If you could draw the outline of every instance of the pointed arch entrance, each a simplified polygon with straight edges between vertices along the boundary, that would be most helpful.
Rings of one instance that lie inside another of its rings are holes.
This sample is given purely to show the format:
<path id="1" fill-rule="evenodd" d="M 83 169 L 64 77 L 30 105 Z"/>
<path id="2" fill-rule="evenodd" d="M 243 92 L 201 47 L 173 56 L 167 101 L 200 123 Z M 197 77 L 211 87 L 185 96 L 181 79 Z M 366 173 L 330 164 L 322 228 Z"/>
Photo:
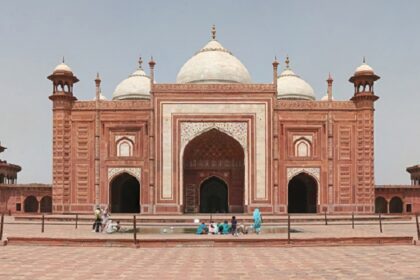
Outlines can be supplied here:
<path id="1" fill-rule="evenodd" d="M 125 172 L 113 178 L 110 184 L 110 211 L 113 213 L 140 213 L 140 184 L 138 180 L 133 176 Z"/>
<path id="2" fill-rule="evenodd" d="M 228 213 L 228 188 L 225 182 L 219 178 L 214 176 L 207 179 L 201 184 L 200 189 L 200 213 Z"/>
<path id="3" fill-rule="evenodd" d="M 239 142 L 227 134 L 219 130 L 214 128 L 197 136 L 188 143 L 184 150 L 183 158 L 184 206 L 184 212 L 190 213 L 203 212 L 207 213 L 212 212 L 243 212 L 244 208 L 244 151 Z"/>
<path id="4" fill-rule="evenodd" d="M 318 186 L 316 179 L 309 175 L 303 172 L 295 176 L 289 181 L 288 188 L 288 213 L 317 213 L 317 190 Z"/>

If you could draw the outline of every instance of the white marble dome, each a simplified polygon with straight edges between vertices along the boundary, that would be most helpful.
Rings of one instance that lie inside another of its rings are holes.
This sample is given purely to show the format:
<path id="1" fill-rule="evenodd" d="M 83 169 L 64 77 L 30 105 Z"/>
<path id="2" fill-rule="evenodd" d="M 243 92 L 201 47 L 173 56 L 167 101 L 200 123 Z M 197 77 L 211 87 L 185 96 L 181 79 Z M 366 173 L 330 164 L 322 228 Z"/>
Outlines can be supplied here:
<path id="1" fill-rule="evenodd" d="M 182 66 L 177 76 L 176 82 L 179 83 L 251 83 L 251 78 L 249 73 L 245 66 L 228 50 L 223 47 L 215 38 L 213 33 L 213 39 L 210 41 Z"/>
<path id="2" fill-rule="evenodd" d="M 355 73 L 356 74 L 367 73 L 374 74 L 374 71 L 372 67 L 367 64 L 368 63 L 363 62 L 360 66 L 356 68 Z"/>
<path id="3" fill-rule="evenodd" d="M 315 96 L 313 88 L 304 80 L 294 73 L 291 69 L 287 67 L 279 76 L 277 80 L 277 99 L 288 99 L 309 100 L 315 100 Z"/>
<path id="4" fill-rule="evenodd" d="M 68 65 L 63 62 L 58 65 L 57 65 L 53 71 L 53 73 L 62 72 L 64 72 L 73 73 L 71 69 Z"/>
<path id="5" fill-rule="evenodd" d="M 112 100 L 136 99 L 150 99 L 150 79 L 143 70 L 140 65 L 139 68 L 127 78 L 120 83 L 116 88 L 113 94 Z"/>

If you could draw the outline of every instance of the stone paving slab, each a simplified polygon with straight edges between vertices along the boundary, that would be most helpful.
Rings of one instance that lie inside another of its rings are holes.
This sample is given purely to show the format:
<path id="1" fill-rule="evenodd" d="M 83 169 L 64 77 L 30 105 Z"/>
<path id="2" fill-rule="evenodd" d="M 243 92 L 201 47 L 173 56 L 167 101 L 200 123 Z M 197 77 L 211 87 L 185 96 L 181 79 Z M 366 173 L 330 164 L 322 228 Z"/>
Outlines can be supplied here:
<path id="1" fill-rule="evenodd" d="M 284 248 L 147 248 L 141 249 L 119 248 L 43 247 L 21 246 L 0 247 L 0 280 L 12 280 L 37 279 L 41 280 L 64 279 L 170 279 L 358 279 L 419 279 L 420 271 L 420 247 L 416 246 L 322 247 Z"/>

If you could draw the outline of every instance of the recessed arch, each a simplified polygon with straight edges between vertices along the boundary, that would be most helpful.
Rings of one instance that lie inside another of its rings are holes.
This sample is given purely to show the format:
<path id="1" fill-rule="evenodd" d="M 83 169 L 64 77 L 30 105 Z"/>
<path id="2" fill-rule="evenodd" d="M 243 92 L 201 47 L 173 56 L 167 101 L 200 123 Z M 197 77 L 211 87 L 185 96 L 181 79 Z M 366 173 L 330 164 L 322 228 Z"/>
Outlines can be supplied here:
<path id="1" fill-rule="evenodd" d="M 202 181 L 200 185 L 200 213 L 225 213 L 229 212 L 228 205 L 228 187 L 225 181 L 220 178 L 216 176 L 212 176 Z"/>
<path id="2" fill-rule="evenodd" d="M 244 149 L 238 141 L 229 135 L 217 129 L 210 129 L 191 140 L 185 147 L 182 159 L 183 163 L 183 181 L 184 183 L 183 190 L 184 211 L 192 213 L 194 212 L 211 211 L 206 205 L 205 210 L 200 203 L 202 201 L 201 197 L 203 182 L 203 178 L 211 178 L 212 185 L 216 187 L 220 193 L 219 199 L 225 197 L 222 193 L 226 192 L 227 202 L 228 206 L 222 209 L 220 206 L 216 211 L 235 212 L 243 212 L 244 206 L 244 182 L 245 178 L 244 173 Z M 225 183 L 220 182 L 213 178 L 218 178 Z M 226 188 L 220 186 L 224 184 Z M 210 196 L 212 191 L 208 191 Z M 214 199 L 218 195 L 214 194 Z"/>
<path id="3" fill-rule="evenodd" d="M 126 172 L 123 172 L 113 177 L 113 178 L 110 182 L 109 202 L 110 208 L 111 213 L 140 213 L 140 183 L 137 178 Z"/>
<path id="4" fill-rule="evenodd" d="M 38 212 L 38 210 L 39 206 L 38 201 L 36 197 L 31 195 L 31 196 L 26 197 L 24 201 L 24 212 L 34 213 Z"/>
<path id="5" fill-rule="evenodd" d="M 400 197 L 396 196 L 392 198 L 389 203 L 389 212 L 392 213 L 403 213 L 403 201 Z"/>
<path id="6" fill-rule="evenodd" d="M 289 180 L 288 185 L 288 213 L 317 213 L 318 195 L 318 183 L 316 179 L 312 176 L 305 172 L 301 172 Z"/>
<path id="7" fill-rule="evenodd" d="M 51 213 L 52 211 L 52 200 L 51 196 L 45 196 L 41 198 L 40 203 L 40 212 L 43 213 Z"/>
<path id="8" fill-rule="evenodd" d="M 134 143 L 129 139 L 125 137 L 119 139 L 116 144 L 117 156 L 120 157 L 129 157 L 133 156 Z"/>
<path id="9" fill-rule="evenodd" d="M 387 213 L 388 205 L 388 204 L 385 198 L 380 196 L 377 196 L 375 200 L 375 213 Z"/>
<path id="10" fill-rule="evenodd" d="M 310 157 L 311 155 L 311 142 L 307 140 L 308 139 L 302 137 L 298 139 L 294 142 L 295 154 L 296 157 Z"/>

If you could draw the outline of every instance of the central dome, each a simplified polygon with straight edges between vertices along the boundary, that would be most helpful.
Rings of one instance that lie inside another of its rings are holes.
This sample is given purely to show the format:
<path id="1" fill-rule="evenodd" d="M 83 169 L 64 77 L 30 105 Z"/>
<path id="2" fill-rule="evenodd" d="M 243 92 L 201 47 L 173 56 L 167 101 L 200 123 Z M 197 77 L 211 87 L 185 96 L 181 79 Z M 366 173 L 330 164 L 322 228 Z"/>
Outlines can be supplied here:
<path id="1" fill-rule="evenodd" d="M 223 47 L 215 38 L 215 30 L 213 26 L 212 33 L 212 39 L 199 51 L 182 66 L 177 76 L 176 82 L 181 83 L 251 83 L 251 78 L 249 73 L 245 66 L 228 50 Z"/>

